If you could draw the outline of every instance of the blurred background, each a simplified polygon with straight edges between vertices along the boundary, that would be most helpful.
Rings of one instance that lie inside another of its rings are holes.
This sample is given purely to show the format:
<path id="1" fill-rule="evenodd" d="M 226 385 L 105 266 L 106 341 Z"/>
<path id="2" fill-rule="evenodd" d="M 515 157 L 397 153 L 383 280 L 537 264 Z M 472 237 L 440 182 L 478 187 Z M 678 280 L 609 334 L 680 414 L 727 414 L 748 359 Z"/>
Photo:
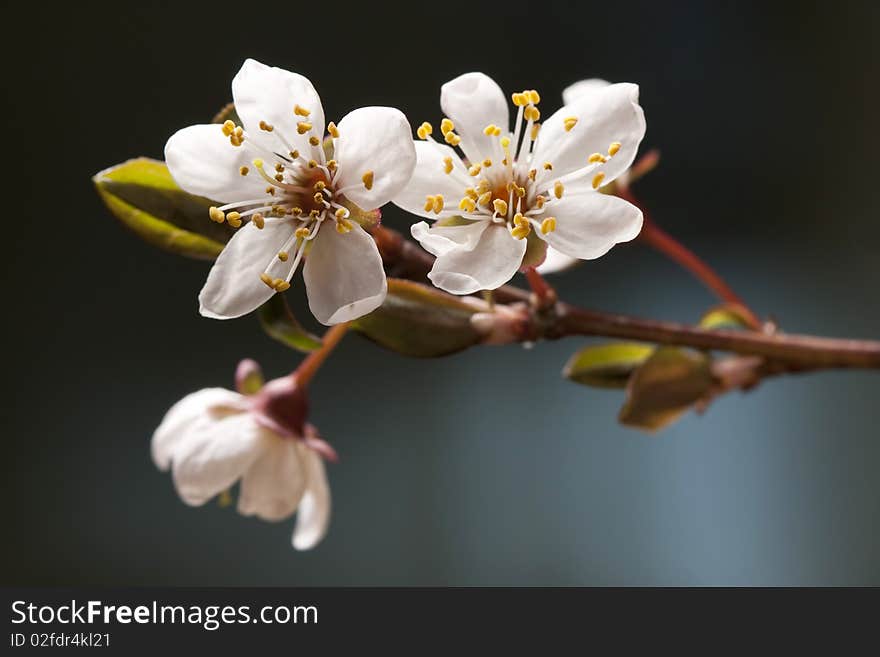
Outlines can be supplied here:
<path id="1" fill-rule="evenodd" d="M 270 4 L 96 3 L 56 8 L 29 2 L 9 16 L 4 41 L 6 255 L 1 264 L 7 298 L 2 420 L 5 526 L 0 544 L 2 584 L 338 585 L 880 585 L 880 431 L 878 427 L 880 372 L 836 372 L 772 380 L 746 395 L 732 394 L 654 437 L 616 425 L 621 394 L 578 386 L 560 378 L 562 364 L 586 340 L 475 350 L 437 361 L 408 360 L 351 335 L 312 386 L 313 420 L 341 454 L 341 463 L 329 467 L 335 507 L 330 533 L 316 551 L 296 554 L 289 543 L 293 523 L 266 524 L 215 505 L 187 508 L 149 458 L 149 436 L 171 403 L 199 387 L 228 385 L 240 357 L 255 357 L 272 377 L 288 372 L 300 357 L 262 334 L 254 317 L 221 323 L 198 316 L 196 298 L 210 265 L 156 251 L 118 226 L 96 196 L 89 178 L 100 169 L 138 155 L 161 157 L 166 138 L 182 126 L 206 121 L 230 98 L 229 83 L 246 56 L 308 75 L 322 96 L 329 121 L 368 103 L 399 106 L 415 123 L 440 120 L 439 86 L 460 73 L 480 69 L 507 89 L 538 88 L 545 114 L 557 107 L 563 87 L 586 76 L 639 83 L 649 126 L 644 146 L 662 149 L 662 165 L 636 188 L 660 223 L 714 265 L 752 306 L 788 331 L 880 339 L 880 202 L 877 191 L 880 12 L 874 3 L 511 2 L 462 4 Z M 714 298 L 674 265 L 637 243 L 556 279 L 562 297 L 589 308 L 694 322 Z M 403 229 L 411 220 L 390 206 L 385 221 Z"/>

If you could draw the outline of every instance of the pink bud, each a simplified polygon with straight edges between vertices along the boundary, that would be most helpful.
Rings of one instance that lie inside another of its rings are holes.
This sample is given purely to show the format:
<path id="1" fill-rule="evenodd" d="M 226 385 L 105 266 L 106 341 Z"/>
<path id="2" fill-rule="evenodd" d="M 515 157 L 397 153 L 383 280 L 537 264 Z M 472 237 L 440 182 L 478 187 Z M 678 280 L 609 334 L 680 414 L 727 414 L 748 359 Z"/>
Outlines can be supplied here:
<path id="1" fill-rule="evenodd" d="M 247 395 L 252 395 L 259 391 L 263 385 L 264 379 L 260 365 L 254 359 L 243 359 L 238 364 L 235 375 L 235 381 L 236 389 L 240 394 Z"/>

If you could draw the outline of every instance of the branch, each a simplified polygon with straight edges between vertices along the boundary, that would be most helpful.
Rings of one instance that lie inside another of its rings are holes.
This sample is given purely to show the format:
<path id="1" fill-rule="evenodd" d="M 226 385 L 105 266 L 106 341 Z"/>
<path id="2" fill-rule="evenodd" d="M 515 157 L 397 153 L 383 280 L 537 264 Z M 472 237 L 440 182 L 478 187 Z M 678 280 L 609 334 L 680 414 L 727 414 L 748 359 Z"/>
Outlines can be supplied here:
<path id="1" fill-rule="evenodd" d="M 709 349 L 762 357 L 770 362 L 774 371 L 801 371 L 838 368 L 880 369 L 880 341 L 837 339 L 803 335 L 769 334 L 756 331 L 711 330 L 676 323 L 584 310 L 561 301 L 548 309 L 532 313 L 518 336 L 518 340 L 557 339 L 573 335 L 610 337 L 704 349 Z M 424 282 L 434 260 L 433 256 L 406 240 L 397 231 L 380 226 L 371 230 L 390 275 Z M 495 299 L 501 303 L 530 302 L 530 292 L 506 284 L 494 292 Z"/>

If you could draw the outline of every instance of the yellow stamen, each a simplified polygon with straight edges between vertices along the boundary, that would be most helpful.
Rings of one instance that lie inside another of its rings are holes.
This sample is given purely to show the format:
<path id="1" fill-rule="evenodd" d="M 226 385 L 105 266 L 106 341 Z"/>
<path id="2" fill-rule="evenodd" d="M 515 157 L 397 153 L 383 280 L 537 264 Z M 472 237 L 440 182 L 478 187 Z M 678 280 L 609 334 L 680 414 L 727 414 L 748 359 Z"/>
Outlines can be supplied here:
<path id="1" fill-rule="evenodd" d="M 545 162 L 543 165 L 543 169 L 548 170 L 552 170 L 553 168 L 552 163 L 548 162 Z"/>
<path id="2" fill-rule="evenodd" d="M 235 126 L 234 122 L 230 120 L 226 120 L 221 127 L 223 134 L 227 137 L 231 136 L 234 132 L 236 126 Z"/>
<path id="3" fill-rule="evenodd" d="M 374 172 L 371 170 L 369 170 L 364 173 L 362 177 L 362 181 L 364 185 L 367 190 L 371 190 L 373 185 L 374 179 Z"/>
<path id="4" fill-rule="evenodd" d="M 417 135 L 420 139 L 427 140 L 429 136 L 433 133 L 433 128 L 431 124 L 427 122 L 423 122 L 417 129 Z"/>
<path id="5" fill-rule="evenodd" d="M 434 204 L 434 196 L 428 195 L 425 198 L 424 211 L 429 212 L 433 210 Z"/>
<path id="6" fill-rule="evenodd" d="M 337 232 L 341 234 L 345 234 L 351 231 L 354 227 L 352 223 L 346 219 L 341 220 L 337 220 L 336 224 L 336 228 Z"/>
<path id="7" fill-rule="evenodd" d="M 289 257 L 289 253 L 285 251 L 280 251 L 277 255 L 278 259 L 283 262 L 287 261 Z"/>
<path id="8" fill-rule="evenodd" d="M 349 215 L 349 211 L 344 208 L 338 208 L 334 214 L 337 220 L 341 220 L 346 219 Z"/>
<path id="9" fill-rule="evenodd" d="M 500 215 L 505 216 L 507 215 L 508 205 L 506 201 L 502 199 L 495 199 L 493 202 L 493 207 L 494 211 Z"/>
<path id="10" fill-rule="evenodd" d="M 609 156 L 613 156 L 618 153 L 622 145 L 620 142 L 613 142 L 609 145 L 608 152 Z"/>
<path id="11" fill-rule="evenodd" d="M 524 113 L 525 120 L 536 121 L 540 119 L 540 110 L 533 105 L 530 105 L 525 108 Z"/>
<path id="12" fill-rule="evenodd" d="M 308 162 L 308 167 L 313 169 L 318 167 L 318 163 L 315 159 L 310 159 Z"/>
<path id="13" fill-rule="evenodd" d="M 542 221 L 541 226 L 541 230 L 542 234 L 547 234 L 551 232 L 555 231 L 557 223 L 555 217 L 547 217 Z"/>
<path id="14" fill-rule="evenodd" d="M 554 185 L 553 191 L 557 199 L 561 199 L 563 195 L 564 190 L 564 186 L 561 182 L 557 181 Z"/>
<path id="15" fill-rule="evenodd" d="M 482 162 L 482 166 L 487 168 L 492 166 L 492 160 L 488 158 L 487 158 Z"/>
<path id="16" fill-rule="evenodd" d="M 304 134 L 308 132 L 312 129 L 312 124 L 306 121 L 302 121 L 297 123 L 297 130 L 298 134 Z"/>
<path id="17" fill-rule="evenodd" d="M 539 94 L 536 90 L 532 89 L 527 92 L 529 97 L 530 102 L 536 105 L 540 103 L 541 98 Z"/>
<path id="18" fill-rule="evenodd" d="M 578 122 L 578 117 L 566 117 L 563 121 L 564 128 L 566 132 L 570 132 Z"/>
<path id="19" fill-rule="evenodd" d="M 269 288 L 275 289 L 275 283 L 274 279 L 264 272 L 260 274 L 261 281 L 265 283 Z"/>
<path id="20" fill-rule="evenodd" d="M 538 195 L 535 200 L 535 205 L 537 209 L 539 209 L 543 208 L 546 202 L 546 198 L 542 195 Z"/>
<path id="21" fill-rule="evenodd" d="M 327 130 L 330 135 L 335 138 L 339 138 L 339 132 L 337 127 L 335 123 L 331 121 L 327 126 Z"/>
<path id="22" fill-rule="evenodd" d="M 304 239 L 308 237 L 310 233 L 309 229 L 303 226 L 304 227 L 297 228 L 295 232 L 295 237 L 300 239 Z"/>
<path id="23" fill-rule="evenodd" d="M 506 136 L 501 138 L 500 142 L 501 146 L 505 149 L 509 148 L 511 141 L 509 137 Z"/>
<path id="24" fill-rule="evenodd" d="M 481 171 L 482 167 L 478 164 L 474 164 L 469 168 L 468 172 L 470 176 L 474 177 L 478 176 Z"/>
<path id="25" fill-rule="evenodd" d="M 433 210 L 435 214 L 440 214 L 444 207 L 444 199 L 442 195 L 439 194 L 434 197 L 433 206 Z"/>
<path id="26" fill-rule="evenodd" d="M 259 124 L 260 129 L 267 132 L 271 132 L 274 130 L 274 126 L 265 122 L 266 121 L 260 121 Z"/>
<path id="27" fill-rule="evenodd" d="M 511 235 L 515 238 L 521 240 L 525 238 L 530 234 L 531 230 L 530 225 L 526 223 L 515 228 L 511 231 Z"/>
<path id="28" fill-rule="evenodd" d="M 473 212 L 476 207 L 475 200 L 467 196 L 462 198 L 459 204 L 459 209 L 463 210 L 467 212 Z"/>
<path id="29" fill-rule="evenodd" d="M 452 131 L 448 131 L 444 136 L 445 141 L 449 144 L 453 146 L 457 146 L 461 141 L 461 137 L 456 134 L 456 133 Z"/>
<path id="30" fill-rule="evenodd" d="M 529 221 L 522 213 L 518 212 L 514 216 L 513 221 L 515 226 L 520 227 L 529 223 Z"/>
<path id="31" fill-rule="evenodd" d="M 277 293 L 283 292 L 290 288 L 290 283 L 281 279 L 275 279 L 273 286 Z"/>
<path id="32" fill-rule="evenodd" d="M 444 172 L 450 175 L 453 170 L 453 161 L 451 156 L 446 156 L 448 157 L 444 157 Z"/>
<path id="33" fill-rule="evenodd" d="M 263 215 L 259 213 L 255 213 L 252 217 L 252 223 L 259 229 L 263 229 L 265 225 L 265 220 Z"/>
<path id="34" fill-rule="evenodd" d="M 284 178 L 284 175 L 281 173 L 277 173 L 276 175 L 275 173 L 274 179 L 278 182 L 283 182 Z"/>
<path id="35" fill-rule="evenodd" d="M 475 188 L 466 188 L 465 193 L 467 196 L 475 201 L 478 199 L 479 194 Z"/>
<path id="36" fill-rule="evenodd" d="M 213 221 L 217 223 L 223 223 L 225 220 L 225 214 L 216 207 L 213 206 L 209 208 L 209 218 Z"/>
<path id="37" fill-rule="evenodd" d="M 299 151 L 298 150 L 294 150 L 289 152 L 289 156 L 290 155 L 292 159 L 298 159 L 300 155 Z"/>
<path id="38" fill-rule="evenodd" d="M 338 168 L 338 164 L 336 160 L 331 159 L 327 161 L 327 165 L 326 165 L 329 171 L 334 171 Z"/>
<path id="39" fill-rule="evenodd" d="M 317 146 L 321 143 L 319 138 L 315 136 L 311 136 L 309 139 L 309 143 L 313 146 Z"/>
<path id="40" fill-rule="evenodd" d="M 294 113 L 299 116 L 305 117 L 309 116 L 311 112 L 307 109 L 303 107 L 298 104 L 296 104 L 294 108 Z"/>
<path id="41" fill-rule="evenodd" d="M 536 179 L 537 171 L 536 169 L 531 169 L 528 173 L 528 177 L 533 183 Z"/>
<path id="42" fill-rule="evenodd" d="M 604 163 L 606 160 L 605 156 L 597 152 L 590 155 L 588 159 L 588 163 Z"/>
<path id="43" fill-rule="evenodd" d="M 592 181 L 592 185 L 593 189 L 598 189 L 602 182 L 605 177 L 605 172 L 598 172 L 594 177 Z"/>
<path id="44" fill-rule="evenodd" d="M 440 130 L 444 137 L 450 132 L 454 130 L 454 124 L 449 118 L 444 118 L 441 122 Z"/>

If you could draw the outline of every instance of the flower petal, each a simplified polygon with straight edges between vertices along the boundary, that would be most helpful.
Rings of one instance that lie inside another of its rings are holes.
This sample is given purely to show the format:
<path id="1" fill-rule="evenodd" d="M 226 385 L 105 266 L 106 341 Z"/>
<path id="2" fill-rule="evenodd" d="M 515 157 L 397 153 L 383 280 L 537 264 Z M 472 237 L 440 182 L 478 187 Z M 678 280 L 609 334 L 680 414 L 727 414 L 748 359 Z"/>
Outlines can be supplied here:
<path id="1" fill-rule="evenodd" d="M 310 308 L 316 319 L 327 326 L 355 319 L 368 313 L 382 304 L 387 292 L 387 284 L 381 257 L 374 241 L 360 226 L 355 224 L 352 230 L 344 234 L 338 233 L 334 220 L 325 220 L 309 251 L 304 268 L 304 277 Z"/>
<path id="2" fill-rule="evenodd" d="M 555 230 L 541 237 L 551 246 L 565 255 L 581 259 L 595 259 L 607 253 L 615 244 L 632 240 L 639 234 L 643 221 L 642 212 L 635 206 L 626 201 L 615 196 L 591 191 L 585 191 L 578 194 L 566 195 L 560 200 L 547 205 L 547 214 L 551 214 L 557 218 L 557 226 Z"/>
<path id="3" fill-rule="evenodd" d="M 243 398 L 241 394 L 221 388 L 206 388 L 190 394 L 178 401 L 168 410 L 159 426 L 154 432 L 151 442 L 151 455 L 156 466 L 163 471 L 169 469 L 175 450 L 186 438 L 187 434 L 202 422 L 213 420 L 211 411 L 218 408 L 238 408 L 242 406 Z"/>
<path id="4" fill-rule="evenodd" d="M 538 163 L 551 162 L 553 166 L 552 179 L 557 179 L 565 174 L 586 167 L 588 155 L 594 153 L 607 154 L 610 144 L 617 142 L 621 144 L 619 151 L 604 164 L 600 164 L 595 171 L 605 173 L 603 183 L 607 184 L 628 168 L 634 159 L 646 128 L 644 113 L 638 103 L 639 87 L 633 84 L 619 83 L 583 95 L 559 110 L 543 123 L 535 149 L 533 161 Z M 567 131 L 565 119 L 576 118 L 578 122 Z"/>
<path id="5" fill-rule="evenodd" d="M 191 126 L 180 130 L 170 137 L 165 146 L 165 159 L 172 177 L 184 191 L 225 203 L 267 196 L 265 192 L 265 182 L 256 175 L 242 176 L 239 168 L 243 166 L 250 166 L 255 155 L 252 149 L 246 144 L 236 147 L 223 135 L 221 125 L 205 124 Z"/>
<path id="6" fill-rule="evenodd" d="M 605 80 L 597 78 L 591 78 L 578 81 L 567 87 L 562 93 L 563 105 L 569 105 L 581 97 L 605 88 L 612 83 Z"/>
<path id="7" fill-rule="evenodd" d="M 478 162 L 494 153 L 496 148 L 492 141 L 498 138 L 484 135 L 483 131 L 488 125 L 493 124 L 501 128 L 502 134 L 507 134 L 510 127 L 508 100 L 498 84 L 484 73 L 472 72 L 460 76 L 444 84 L 441 88 L 441 106 L 444 112 L 454 123 L 456 133 L 462 138 L 461 147 L 471 162 Z"/>
<path id="8" fill-rule="evenodd" d="M 326 533 L 329 522 L 331 509 L 331 496 L 323 462 L 319 455 L 302 445 L 303 460 L 307 475 L 307 488 L 298 508 L 295 528 L 292 540 L 293 547 L 298 550 L 307 550 L 312 548 L 323 538 Z"/>
<path id="9" fill-rule="evenodd" d="M 179 496 L 185 503 L 195 506 L 202 505 L 217 494 L 233 485 L 262 453 L 269 442 L 278 438 L 260 427 L 249 413 L 238 413 L 211 423 L 200 426 L 197 431 L 192 432 L 176 451 L 172 465 L 173 480 Z"/>
<path id="10" fill-rule="evenodd" d="M 411 226 L 411 234 L 418 241 L 424 249 L 436 256 L 440 256 L 454 250 L 470 250 L 477 244 L 483 232 L 490 223 L 489 221 L 477 221 L 458 226 L 441 226 L 435 225 L 430 228 L 426 222 L 420 222 Z"/>
<path id="11" fill-rule="evenodd" d="M 428 277 L 438 287 L 453 294 L 471 294 L 478 291 L 495 289 L 508 282 L 520 267 L 526 248 L 526 241 L 513 238 L 505 224 L 487 224 L 478 241 L 472 249 L 468 250 L 461 248 L 451 250 L 437 258 Z"/>
<path id="12" fill-rule="evenodd" d="M 344 195 L 360 207 L 367 210 L 378 208 L 388 202 L 402 190 L 411 177 L 416 160 L 410 125 L 403 113 L 396 109 L 387 107 L 365 107 L 354 110 L 341 119 L 338 126 L 339 136 L 335 141 L 334 156 L 338 163 L 337 188 L 346 188 Z M 369 190 L 364 181 L 365 173 L 370 176 Z"/>
<path id="13" fill-rule="evenodd" d="M 573 258 L 564 254 L 549 246 L 546 251 L 545 259 L 536 269 L 541 275 L 556 273 L 564 271 L 572 267 L 578 262 L 578 258 Z"/>
<path id="14" fill-rule="evenodd" d="M 266 219 L 263 230 L 250 222 L 238 230 L 217 259 L 199 296 L 200 312 L 203 316 L 218 319 L 228 319 L 238 317 L 253 311 L 272 296 L 275 292 L 260 279 L 260 275 L 270 267 L 269 272 L 273 277 L 289 281 L 293 273 L 293 257 L 283 264 L 276 256 L 293 235 L 295 228 L 292 222 L 285 219 Z"/>
<path id="15" fill-rule="evenodd" d="M 272 441 L 244 474 L 242 479 L 238 503 L 238 511 L 243 515 L 255 515 L 264 520 L 271 521 L 281 520 L 293 514 L 300 503 L 306 488 L 306 471 L 296 439 L 278 437 Z"/>
<path id="16" fill-rule="evenodd" d="M 465 189 L 473 185 L 473 179 L 467 175 L 467 169 L 457 153 L 452 147 L 429 140 L 415 142 L 416 162 L 411 178 L 392 200 L 394 204 L 415 215 L 433 219 L 457 214 L 459 202 L 465 193 Z M 443 198 L 445 206 L 449 210 L 438 213 L 424 209 L 427 196 L 435 196 L 439 194 Z M 452 164 L 452 171 L 447 175 L 445 158 L 449 157 Z"/>
<path id="17" fill-rule="evenodd" d="M 306 153 L 312 151 L 308 141 L 310 133 L 298 134 L 297 127 L 298 122 L 309 122 L 312 126 L 311 133 L 320 138 L 324 135 L 324 113 L 320 99 L 311 82 L 303 76 L 280 68 L 267 66 L 253 59 L 247 59 L 232 81 L 232 92 L 235 108 L 246 132 L 246 140 L 252 140 L 264 148 L 274 152 L 284 153 L 289 150 L 288 146 Z M 308 116 L 300 116 L 293 112 L 297 105 L 308 111 Z M 273 127 L 272 132 L 263 131 L 260 127 L 261 120 Z"/>

